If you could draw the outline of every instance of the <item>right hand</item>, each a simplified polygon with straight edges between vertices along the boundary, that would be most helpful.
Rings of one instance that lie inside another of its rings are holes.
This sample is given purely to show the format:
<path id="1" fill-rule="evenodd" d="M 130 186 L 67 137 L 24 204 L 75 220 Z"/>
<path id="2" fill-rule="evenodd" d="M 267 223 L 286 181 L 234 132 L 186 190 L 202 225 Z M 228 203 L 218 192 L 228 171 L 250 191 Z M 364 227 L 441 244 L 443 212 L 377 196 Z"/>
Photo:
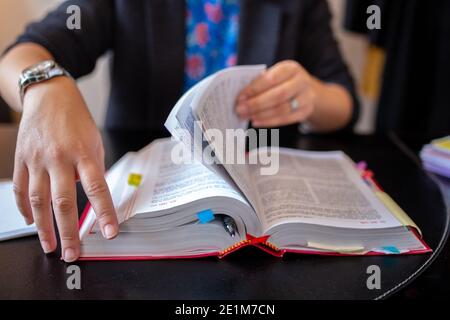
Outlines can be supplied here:
<path id="1" fill-rule="evenodd" d="M 74 81 L 65 77 L 58 77 L 48 81 L 33 85 L 27 89 L 24 100 L 23 114 L 19 130 L 16 150 L 14 172 L 14 189 L 18 207 L 28 224 L 35 222 L 42 247 L 45 253 L 53 252 L 57 245 L 53 220 L 52 207 L 54 212 L 60 236 L 62 258 L 67 262 L 75 261 L 80 256 L 80 245 L 78 225 L 78 212 L 76 200 L 76 179 L 80 179 L 87 196 L 95 212 L 104 237 L 108 239 L 114 238 L 118 232 L 118 222 L 108 187 L 104 178 L 104 152 L 101 138 L 98 130 Z"/>

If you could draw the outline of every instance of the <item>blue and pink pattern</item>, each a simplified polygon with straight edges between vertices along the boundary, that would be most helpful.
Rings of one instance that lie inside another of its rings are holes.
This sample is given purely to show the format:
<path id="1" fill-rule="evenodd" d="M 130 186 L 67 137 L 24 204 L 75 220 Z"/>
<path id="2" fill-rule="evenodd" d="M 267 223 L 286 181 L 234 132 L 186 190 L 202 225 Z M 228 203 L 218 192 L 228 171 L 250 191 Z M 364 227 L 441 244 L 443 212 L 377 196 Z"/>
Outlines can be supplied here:
<path id="1" fill-rule="evenodd" d="M 237 61 L 237 50 L 239 27 L 239 0 L 186 0 L 186 54 L 185 73 L 184 90 L 186 91 L 192 86 L 207 76 L 223 68 L 236 65 Z"/>

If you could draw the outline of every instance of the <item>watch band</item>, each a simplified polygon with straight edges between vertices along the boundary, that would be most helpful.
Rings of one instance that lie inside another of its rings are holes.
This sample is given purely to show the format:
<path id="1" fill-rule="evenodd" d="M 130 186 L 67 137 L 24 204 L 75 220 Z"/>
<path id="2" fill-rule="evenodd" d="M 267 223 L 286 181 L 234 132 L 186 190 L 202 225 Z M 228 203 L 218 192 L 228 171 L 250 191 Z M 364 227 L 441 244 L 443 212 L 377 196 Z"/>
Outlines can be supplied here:
<path id="1" fill-rule="evenodd" d="M 27 88 L 33 84 L 43 82 L 59 76 L 66 76 L 73 79 L 71 75 L 63 68 L 55 62 L 50 60 L 46 60 L 30 67 L 24 70 L 21 74 L 19 80 L 20 96 L 21 102 L 23 105 L 24 96 Z"/>

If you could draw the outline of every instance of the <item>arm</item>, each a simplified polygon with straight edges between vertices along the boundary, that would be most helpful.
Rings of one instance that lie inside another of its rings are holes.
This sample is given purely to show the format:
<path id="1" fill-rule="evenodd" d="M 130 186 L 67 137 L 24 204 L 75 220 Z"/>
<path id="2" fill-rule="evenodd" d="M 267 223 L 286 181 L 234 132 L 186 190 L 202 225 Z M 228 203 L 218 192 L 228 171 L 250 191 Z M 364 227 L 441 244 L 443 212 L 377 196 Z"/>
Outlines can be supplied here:
<path id="1" fill-rule="evenodd" d="M 20 75 L 23 70 L 30 66 L 45 60 L 53 59 L 52 55 L 42 46 L 32 43 L 23 43 L 25 44 L 20 44 L 10 50 L 0 61 L 0 94 L 11 108 L 18 112 L 23 112 L 20 100 L 18 81 Z"/>
<path id="2" fill-rule="evenodd" d="M 106 0 L 73 0 L 64 2 L 40 21 L 29 24 L 26 28 L 24 33 L 19 36 L 16 41 L 10 48 L 12 48 L 21 43 L 34 43 L 39 45 L 50 53 L 58 63 L 68 71 L 74 78 L 78 78 L 89 73 L 94 70 L 98 58 L 113 47 L 115 28 L 114 23 L 114 1 Z M 68 5 L 76 5 L 80 8 L 81 30 L 69 30 L 67 27 L 67 20 L 70 16 L 66 13 Z"/>
<path id="3" fill-rule="evenodd" d="M 106 50 L 106 43 L 101 40 L 102 19 L 111 20 L 104 16 L 105 10 L 100 10 L 96 17 L 95 12 L 100 4 L 109 6 L 110 1 L 88 1 L 78 1 L 87 14 L 83 16 L 89 31 L 74 34 L 65 27 L 65 10 L 61 7 L 40 22 L 33 25 L 0 60 L 0 93 L 13 108 L 23 112 L 18 135 L 14 168 L 14 190 L 18 207 L 28 224 L 36 223 L 42 248 L 47 253 L 54 251 L 57 245 L 53 220 L 54 213 L 60 234 L 62 255 L 65 261 L 71 262 L 77 259 L 80 253 L 80 243 L 78 233 L 78 211 L 76 203 L 76 180 L 79 179 L 97 215 L 98 221 L 104 236 L 109 239 L 115 237 L 118 231 L 118 224 L 112 201 L 104 176 L 104 153 L 101 137 L 75 82 L 67 77 L 59 77 L 43 82 L 34 84 L 27 88 L 22 105 L 20 101 L 18 81 L 20 73 L 27 67 L 47 59 L 54 59 L 77 76 L 85 74 L 94 66 L 97 55 Z M 101 44 L 91 48 L 85 44 L 96 41 Z M 101 37 L 96 40 L 92 35 Z"/>
<path id="4" fill-rule="evenodd" d="M 354 107 L 351 95 L 342 85 L 322 82 L 322 81 L 316 78 L 312 77 L 311 81 L 313 89 L 315 93 L 315 101 L 313 100 L 314 109 L 308 120 L 308 123 L 314 131 L 325 132 L 338 130 L 343 128 L 349 124 L 352 118 L 353 109 Z"/>

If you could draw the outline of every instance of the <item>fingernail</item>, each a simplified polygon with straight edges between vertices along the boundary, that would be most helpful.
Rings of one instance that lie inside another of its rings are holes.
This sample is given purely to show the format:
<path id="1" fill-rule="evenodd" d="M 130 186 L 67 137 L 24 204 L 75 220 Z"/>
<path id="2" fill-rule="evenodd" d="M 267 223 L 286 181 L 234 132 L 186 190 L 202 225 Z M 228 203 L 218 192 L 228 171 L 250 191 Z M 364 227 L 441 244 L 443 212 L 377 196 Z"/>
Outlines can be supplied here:
<path id="1" fill-rule="evenodd" d="M 109 224 L 104 227 L 104 234 L 105 238 L 110 239 L 116 236 L 116 228 L 112 226 L 114 225 Z"/>
<path id="2" fill-rule="evenodd" d="M 45 241 L 41 241 L 41 245 L 44 252 L 45 253 L 47 254 L 51 252 L 52 250 L 52 249 L 49 242 Z"/>
<path id="3" fill-rule="evenodd" d="M 67 262 L 72 262 L 76 260 L 77 258 L 77 256 L 74 249 L 70 248 L 66 248 L 64 251 L 64 261 Z"/>
<path id="4" fill-rule="evenodd" d="M 33 219 L 29 218 L 24 218 L 26 224 L 29 225 L 33 224 L 34 223 Z"/>

